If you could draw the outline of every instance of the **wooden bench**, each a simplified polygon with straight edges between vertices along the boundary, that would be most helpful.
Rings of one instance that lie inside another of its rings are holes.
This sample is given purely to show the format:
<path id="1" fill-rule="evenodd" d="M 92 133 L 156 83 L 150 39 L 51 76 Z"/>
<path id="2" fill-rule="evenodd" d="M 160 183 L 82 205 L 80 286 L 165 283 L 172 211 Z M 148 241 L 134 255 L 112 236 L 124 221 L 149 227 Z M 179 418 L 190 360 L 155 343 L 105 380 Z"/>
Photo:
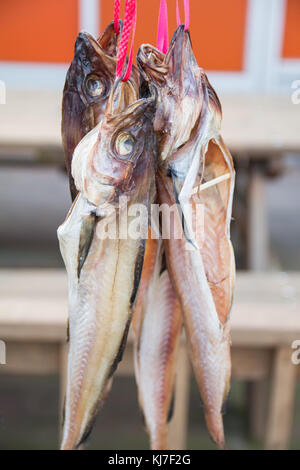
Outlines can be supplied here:
<path id="1" fill-rule="evenodd" d="M 242 225 L 246 226 L 247 238 L 244 242 L 247 253 L 247 268 L 259 270 L 268 268 L 269 235 L 265 192 L 266 178 L 272 168 L 280 166 L 278 162 L 286 152 L 300 153 L 300 134 L 298 130 L 299 107 L 292 103 L 290 96 L 277 96 L 237 94 L 232 95 L 220 94 L 223 114 L 222 134 L 235 159 L 237 169 L 247 161 L 247 177 L 248 181 L 246 193 L 239 197 L 238 201 L 241 206 L 235 216 L 238 220 L 241 211 Z M 15 90 L 7 89 L 7 104 L 0 107 L 0 165 L 18 166 L 49 165 L 64 168 L 64 159 L 61 144 L 60 128 L 62 91 Z M 246 206 L 241 202 L 246 199 Z"/>
<path id="2" fill-rule="evenodd" d="M 289 447 L 293 413 L 293 407 L 297 377 L 300 373 L 300 367 L 293 364 L 290 357 L 294 351 L 291 346 L 294 340 L 300 340 L 300 275 L 283 273 L 255 274 L 239 272 L 237 278 L 237 282 L 234 305 L 232 313 L 232 376 L 239 380 L 261 383 L 266 380 L 272 382 L 268 392 L 262 396 L 252 397 L 252 416 L 254 423 L 263 421 L 266 449 L 285 449 Z M 0 339 L 5 341 L 6 347 L 7 364 L 0 366 L 0 373 L 20 374 L 40 374 L 59 373 L 61 378 L 61 400 L 64 394 L 67 352 L 66 337 L 67 302 L 67 288 L 66 275 L 63 270 L 0 270 Z M 186 436 L 188 423 L 187 419 L 190 369 L 184 342 L 183 340 L 178 361 L 177 388 L 174 418 L 170 425 L 170 448 L 185 448 Z M 133 375 L 132 349 L 132 341 L 130 336 L 123 360 L 118 369 L 118 374 Z"/>

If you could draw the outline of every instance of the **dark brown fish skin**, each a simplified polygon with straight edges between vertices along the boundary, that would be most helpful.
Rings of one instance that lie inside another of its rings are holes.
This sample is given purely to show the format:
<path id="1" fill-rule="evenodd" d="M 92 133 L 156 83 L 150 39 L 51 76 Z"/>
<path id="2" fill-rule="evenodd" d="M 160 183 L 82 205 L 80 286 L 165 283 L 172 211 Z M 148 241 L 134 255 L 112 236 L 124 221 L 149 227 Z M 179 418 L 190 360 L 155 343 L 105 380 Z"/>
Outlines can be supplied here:
<path id="1" fill-rule="evenodd" d="M 76 146 L 79 142 L 99 121 L 104 113 L 109 93 L 114 81 L 116 62 L 117 44 L 118 36 L 115 34 L 113 22 L 106 29 L 101 37 L 96 41 L 89 33 L 81 32 L 76 39 L 74 57 L 67 73 L 63 94 L 62 109 L 62 122 L 61 126 L 63 146 L 66 160 L 66 165 L 70 178 L 70 188 L 73 201 L 77 193 L 74 183 L 71 177 L 71 164 L 73 152 Z M 101 94 L 97 96 L 93 96 L 89 91 L 87 84 L 90 77 L 95 77 L 100 80 L 103 86 L 103 90 Z"/>
<path id="2" fill-rule="evenodd" d="M 117 45 L 118 37 L 115 33 L 114 27 L 114 23 L 110 23 L 100 38 L 97 40 L 87 33 L 81 31 L 76 40 L 74 57 L 67 73 L 63 94 L 62 107 L 62 120 L 61 127 L 63 147 L 65 156 L 66 165 L 70 181 L 70 188 L 72 200 L 75 199 L 77 192 L 71 173 L 71 166 L 74 149 L 83 137 L 98 124 L 103 117 L 107 104 L 109 95 L 115 80 Z M 95 95 L 89 91 L 88 84 L 91 79 L 97 79 L 103 88 L 101 95 Z M 136 83 L 139 79 L 139 73 L 135 66 L 133 68 L 130 83 Z M 122 28 L 122 23 L 120 20 L 120 31 Z"/>

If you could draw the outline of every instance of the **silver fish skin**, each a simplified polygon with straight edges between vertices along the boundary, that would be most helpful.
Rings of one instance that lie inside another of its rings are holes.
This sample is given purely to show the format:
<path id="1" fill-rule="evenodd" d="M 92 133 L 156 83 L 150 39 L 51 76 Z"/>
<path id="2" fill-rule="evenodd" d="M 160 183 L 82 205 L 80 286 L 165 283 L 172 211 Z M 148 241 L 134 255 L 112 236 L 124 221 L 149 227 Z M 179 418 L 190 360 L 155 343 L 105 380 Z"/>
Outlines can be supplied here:
<path id="1" fill-rule="evenodd" d="M 116 82 L 109 99 L 105 115 L 97 130 L 97 139 L 93 130 L 81 141 L 75 151 L 72 168 L 79 193 L 64 224 L 58 230 L 61 250 L 67 268 L 69 283 L 69 322 L 70 342 L 64 428 L 61 449 L 77 449 L 89 432 L 97 413 L 98 405 L 103 397 L 109 380 L 122 356 L 131 319 L 131 312 L 140 278 L 144 248 L 143 235 L 120 238 L 118 220 L 125 220 L 128 227 L 136 217 L 129 215 L 132 206 L 137 203 L 149 206 L 155 196 L 154 173 L 154 136 L 151 123 L 155 108 L 155 97 L 137 99 L 138 84 L 134 87 L 130 83 Z M 117 230 L 112 238 L 105 236 L 104 232 L 116 226 Z M 119 196 L 127 197 L 127 206 L 118 207 Z"/>

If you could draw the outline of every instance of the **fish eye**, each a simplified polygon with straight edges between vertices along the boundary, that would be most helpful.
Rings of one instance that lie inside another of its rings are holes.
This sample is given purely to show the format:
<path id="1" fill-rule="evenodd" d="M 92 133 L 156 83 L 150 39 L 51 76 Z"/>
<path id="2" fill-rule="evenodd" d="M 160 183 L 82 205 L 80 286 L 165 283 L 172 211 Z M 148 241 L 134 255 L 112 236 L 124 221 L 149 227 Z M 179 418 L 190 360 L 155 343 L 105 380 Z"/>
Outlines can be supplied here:
<path id="1" fill-rule="evenodd" d="M 104 93 L 105 87 L 102 81 L 99 77 L 95 75 L 92 75 L 87 78 L 86 83 L 86 87 L 88 92 L 90 96 L 95 97 L 100 96 Z"/>
<path id="2" fill-rule="evenodd" d="M 116 140 L 115 147 L 116 151 L 119 155 L 119 156 L 124 158 L 129 157 L 132 153 L 134 149 L 135 144 L 135 140 L 130 133 L 122 133 L 120 134 L 119 134 Z"/>

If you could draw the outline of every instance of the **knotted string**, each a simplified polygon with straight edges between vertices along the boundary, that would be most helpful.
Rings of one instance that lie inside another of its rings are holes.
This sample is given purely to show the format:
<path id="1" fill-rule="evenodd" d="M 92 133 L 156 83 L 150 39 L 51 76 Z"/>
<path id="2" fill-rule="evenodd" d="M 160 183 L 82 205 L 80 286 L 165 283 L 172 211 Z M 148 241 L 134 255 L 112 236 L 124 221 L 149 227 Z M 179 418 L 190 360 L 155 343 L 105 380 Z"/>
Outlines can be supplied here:
<path id="1" fill-rule="evenodd" d="M 123 73 L 123 69 L 126 58 L 130 37 L 131 30 L 132 32 L 131 46 L 130 49 L 129 58 L 126 71 L 121 81 L 127 81 L 129 78 L 131 73 L 133 61 L 133 48 L 136 26 L 137 4 L 136 0 L 126 0 L 125 9 L 124 25 L 119 46 L 118 52 L 116 72 L 116 77 L 121 78 Z"/>
<path id="2" fill-rule="evenodd" d="M 120 20 L 120 0 L 115 0 L 114 15 L 114 27 L 116 35 L 119 35 L 120 31 L 119 18 Z"/>

